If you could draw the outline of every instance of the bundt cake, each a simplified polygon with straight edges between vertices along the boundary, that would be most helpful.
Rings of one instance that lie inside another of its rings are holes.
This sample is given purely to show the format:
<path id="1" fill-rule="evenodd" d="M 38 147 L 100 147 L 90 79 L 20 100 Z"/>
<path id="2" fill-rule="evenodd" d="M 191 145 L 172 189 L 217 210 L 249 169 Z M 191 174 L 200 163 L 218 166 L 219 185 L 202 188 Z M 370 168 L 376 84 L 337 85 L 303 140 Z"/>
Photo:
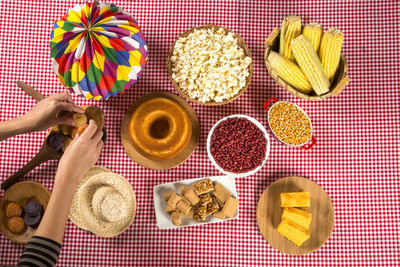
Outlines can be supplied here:
<path id="1" fill-rule="evenodd" d="M 167 98 L 158 97 L 146 101 L 139 105 L 132 115 L 129 126 L 130 136 L 138 150 L 145 156 L 154 160 L 161 160 L 170 159 L 174 157 L 184 150 L 192 136 L 192 128 L 191 121 L 187 113 L 179 104 L 172 100 Z"/>

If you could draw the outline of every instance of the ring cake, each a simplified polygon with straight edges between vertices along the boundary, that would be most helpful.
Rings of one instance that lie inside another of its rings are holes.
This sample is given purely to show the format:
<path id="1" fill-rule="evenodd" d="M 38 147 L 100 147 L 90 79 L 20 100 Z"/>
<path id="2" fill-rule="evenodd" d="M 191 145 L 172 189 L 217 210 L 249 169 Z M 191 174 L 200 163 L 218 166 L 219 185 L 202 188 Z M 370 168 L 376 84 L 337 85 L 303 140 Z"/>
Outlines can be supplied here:
<path id="1" fill-rule="evenodd" d="M 131 118 L 129 126 L 130 137 L 134 144 L 143 155 L 154 160 L 161 160 L 170 159 L 176 156 L 186 148 L 192 135 L 192 127 L 190 119 L 188 115 L 180 105 L 174 101 L 166 98 L 159 97 L 148 100 L 142 103 L 134 112 Z"/>

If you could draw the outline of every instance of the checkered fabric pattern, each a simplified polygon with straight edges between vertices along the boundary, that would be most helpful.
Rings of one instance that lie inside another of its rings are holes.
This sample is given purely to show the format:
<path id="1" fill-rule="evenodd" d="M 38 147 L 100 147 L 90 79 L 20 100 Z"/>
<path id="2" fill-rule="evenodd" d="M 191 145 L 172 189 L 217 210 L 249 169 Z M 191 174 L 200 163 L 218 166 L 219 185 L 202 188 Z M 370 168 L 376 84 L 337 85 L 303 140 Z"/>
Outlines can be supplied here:
<path id="1" fill-rule="evenodd" d="M 77 104 L 97 104 L 105 111 L 108 139 L 98 163 L 126 177 L 137 193 L 138 207 L 134 223 L 126 232 L 112 239 L 104 239 L 82 230 L 68 222 L 62 251 L 59 260 L 59 266 L 342 266 L 400 266 L 400 230 L 400 176 L 399 161 L 400 131 L 399 60 L 400 56 L 399 1 L 393 1 L 239 1 L 113 1 L 133 15 L 141 26 L 148 45 L 149 61 L 144 73 L 132 89 L 106 102 L 85 99 L 72 95 Z M 171 170 L 155 171 L 143 168 L 130 159 L 123 149 L 120 137 L 121 120 L 126 109 L 135 99 L 149 92 L 166 91 L 177 94 L 167 76 L 166 60 L 170 46 L 178 35 L 188 29 L 203 24 L 217 24 L 231 29 L 243 38 L 251 50 L 254 62 L 254 74 L 250 87 L 239 99 L 227 105 L 215 107 L 190 103 L 198 115 L 201 126 L 201 136 L 197 147 L 192 156 L 183 164 Z M 226 115 L 245 114 L 253 117 L 267 127 L 267 117 L 262 104 L 272 96 L 282 100 L 288 100 L 301 106 L 311 118 L 318 144 L 309 151 L 287 147 L 271 136 L 271 154 L 266 164 L 257 174 L 236 180 L 240 208 L 239 219 L 214 224 L 171 230 L 159 230 L 156 225 L 152 193 L 153 186 L 162 183 L 219 174 L 207 158 L 205 142 L 208 131 L 217 120 Z M 309 102 L 295 97 L 277 85 L 268 74 L 263 62 L 264 40 L 272 30 L 288 14 L 297 14 L 304 22 L 319 21 L 325 28 L 337 27 L 344 31 L 345 37 L 343 52 L 349 62 L 350 84 L 339 96 L 318 102 Z M 0 93 L 1 121 L 24 114 L 36 103 L 16 86 L 16 80 L 23 80 L 46 95 L 64 91 L 52 68 L 49 43 L 52 26 L 76 1 L 39 1 L 1 1 L 0 15 Z M 275 250 L 261 237 L 256 222 L 256 208 L 259 197 L 270 183 L 282 177 L 294 175 L 308 177 L 319 183 L 330 196 L 335 208 L 335 225 L 332 235 L 325 245 L 315 252 L 304 256 L 289 256 Z M 4 181 L 36 154 L 46 133 L 42 132 L 17 136 L 0 143 L 0 180 Z M 28 174 L 26 178 L 43 184 L 51 189 L 58 162 L 52 161 L 43 164 Z M 12 243 L 0 234 L 0 264 L 16 264 L 24 247 Z"/>

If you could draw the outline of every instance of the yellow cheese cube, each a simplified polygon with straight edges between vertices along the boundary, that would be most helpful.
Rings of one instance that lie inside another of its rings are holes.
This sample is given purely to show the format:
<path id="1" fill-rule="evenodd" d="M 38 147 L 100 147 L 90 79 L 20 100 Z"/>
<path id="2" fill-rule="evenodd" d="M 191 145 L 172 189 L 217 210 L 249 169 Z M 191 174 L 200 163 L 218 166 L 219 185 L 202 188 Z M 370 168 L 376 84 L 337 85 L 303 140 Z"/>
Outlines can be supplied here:
<path id="1" fill-rule="evenodd" d="M 310 232 L 305 228 L 298 224 L 288 219 L 283 219 L 282 221 L 277 228 L 277 231 L 282 235 L 291 241 L 299 247 L 300 246 L 307 240 L 308 240 L 310 236 Z"/>
<path id="2" fill-rule="evenodd" d="M 281 207 L 310 207 L 310 193 L 308 192 L 295 192 L 291 193 L 282 193 L 280 194 L 281 202 Z"/>
<path id="3" fill-rule="evenodd" d="M 284 208 L 282 215 L 282 219 L 288 219 L 297 223 L 303 227 L 307 229 L 308 229 L 309 225 L 310 225 L 312 216 L 311 213 L 305 211 L 297 208 L 293 208 L 289 207 L 290 208 Z"/>

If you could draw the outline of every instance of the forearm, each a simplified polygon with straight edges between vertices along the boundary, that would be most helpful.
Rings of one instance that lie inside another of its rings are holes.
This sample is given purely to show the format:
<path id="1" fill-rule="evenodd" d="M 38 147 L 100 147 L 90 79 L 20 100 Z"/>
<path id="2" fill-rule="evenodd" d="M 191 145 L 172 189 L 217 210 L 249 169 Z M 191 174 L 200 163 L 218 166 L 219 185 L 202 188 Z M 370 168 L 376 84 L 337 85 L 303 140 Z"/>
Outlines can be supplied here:
<path id="1" fill-rule="evenodd" d="M 77 187 L 76 183 L 67 182 L 70 174 L 68 174 L 62 170 L 57 173 L 53 190 L 45 212 L 37 230 L 34 236 L 28 244 L 24 252 L 21 256 L 18 266 L 55 266 L 61 249 L 61 245 L 65 231 L 65 227 L 68 216 L 70 206 Z"/>
<path id="2" fill-rule="evenodd" d="M 56 174 L 59 176 L 65 175 L 64 177 L 56 177 L 56 181 L 47 207 L 41 222 L 37 230 L 35 235 L 45 237 L 54 240 L 59 243 L 62 243 L 71 203 L 77 188 L 77 185 L 67 181 L 70 179 L 64 174 Z"/>
<path id="3" fill-rule="evenodd" d="M 1 121 L 0 124 L 0 141 L 2 141 L 10 137 L 28 132 L 32 130 L 32 127 L 26 117 L 22 116 L 21 117 L 17 117 L 7 121 Z"/>

